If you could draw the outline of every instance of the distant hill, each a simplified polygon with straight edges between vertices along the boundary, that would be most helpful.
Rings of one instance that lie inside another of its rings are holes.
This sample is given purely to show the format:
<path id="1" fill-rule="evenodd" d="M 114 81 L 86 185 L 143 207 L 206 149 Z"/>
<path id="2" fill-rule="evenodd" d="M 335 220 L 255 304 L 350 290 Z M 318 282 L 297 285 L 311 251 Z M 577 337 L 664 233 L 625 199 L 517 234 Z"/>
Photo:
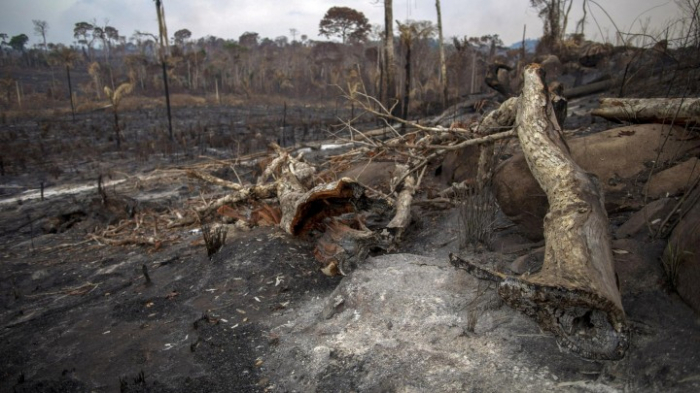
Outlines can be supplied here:
<path id="1" fill-rule="evenodd" d="M 529 38 L 525 40 L 525 47 L 527 52 L 530 53 L 534 53 L 537 45 L 539 41 L 539 39 L 538 39 Z M 508 48 L 513 49 L 517 49 L 521 48 L 523 42 L 519 41 L 513 44 Z"/>

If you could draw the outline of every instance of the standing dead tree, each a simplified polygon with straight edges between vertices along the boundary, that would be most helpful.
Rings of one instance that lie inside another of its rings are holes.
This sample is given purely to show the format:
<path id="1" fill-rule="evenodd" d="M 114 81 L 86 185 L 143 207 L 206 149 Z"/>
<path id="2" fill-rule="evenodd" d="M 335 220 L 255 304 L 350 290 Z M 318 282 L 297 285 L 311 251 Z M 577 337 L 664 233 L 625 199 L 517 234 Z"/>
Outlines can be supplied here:
<path id="1" fill-rule="evenodd" d="M 172 118 L 171 111 L 171 107 L 169 91 L 167 67 L 166 68 L 167 59 L 169 52 L 168 34 L 165 19 L 164 7 L 161 0 L 155 0 L 159 29 L 160 57 L 161 62 L 167 111 L 169 135 L 171 142 L 173 139 Z"/>
<path id="2" fill-rule="evenodd" d="M 440 62 L 440 82 L 442 95 L 442 99 L 443 109 L 446 109 L 448 104 L 448 90 L 447 71 L 445 55 L 443 32 L 442 19 L 442 15 L 440 1 L 436 0 L 437 20 L 438 39 Z"/>
<path id="3" fill-rule="evenodd" d="M 620 359 L 624 354 L 628 344 L 628 330 L 614 270 L 607 215 L 604 205 L 603 195 L 595 178 L 589 175 L 573 161 L 562 135 L 543 80 L 543 73 L 539 65 L 534 64 L 527 67 L 524 74 L 524 90 L 519 100 L 516 128 L 523 151 L 531 171 L 546 193 L 550 207 L 544 222 L 545 254 L 542 271 L 527 277 L 509 277 L 453 255 L 450 258 L 453 265 L 466 270 L 478 277 L 500 282 L 498 292 L 507 304 L 535 319 L 544 329 L 555 333 L 561 345 L 587 358 L 600 359 Z"/>
<path id="4" fill-rule="evenodd" d="M 396 97 L 395 74 L 394 40 L 393 29 L 393 0 L 384 0 L 385 18 L 385 27 L 383 40 L 384 42 L 384 60 L 382 64 L 381 102 L 387 107 L 393 107 L 393 101 Z"/>
<path id="5" fill-rule="evenodd" d="M 79 58 L 78 53 L 74 49 L 63 46 L 60 47 L 51 53 L 52 60 L 65 66 L 68 86 L 69 96 L 71 107 L 72 119 L 75 123 L 75 105 L 73 95 L 73 90 L 72 86 L 70 73 L 70 69 L 73 65 Z"/>

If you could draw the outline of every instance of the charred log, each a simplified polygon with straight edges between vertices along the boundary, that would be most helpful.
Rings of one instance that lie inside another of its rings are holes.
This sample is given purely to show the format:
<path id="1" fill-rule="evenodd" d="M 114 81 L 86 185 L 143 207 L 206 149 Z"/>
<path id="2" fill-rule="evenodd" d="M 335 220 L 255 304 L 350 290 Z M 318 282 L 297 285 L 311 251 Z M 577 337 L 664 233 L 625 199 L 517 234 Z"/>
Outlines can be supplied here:
<path id="1" fill-rule="evenodd" d="M 645 123 L 658 123 L 679 125 L 700 126 L 700 98 L 655 98 L 641 99 L 629 98 L 625 99 L 621 98 L 602 98 L 600 102 L 599 108 L 592 111 L 592 115 L 602 117 L 608 120 L 620 122 Z"/>

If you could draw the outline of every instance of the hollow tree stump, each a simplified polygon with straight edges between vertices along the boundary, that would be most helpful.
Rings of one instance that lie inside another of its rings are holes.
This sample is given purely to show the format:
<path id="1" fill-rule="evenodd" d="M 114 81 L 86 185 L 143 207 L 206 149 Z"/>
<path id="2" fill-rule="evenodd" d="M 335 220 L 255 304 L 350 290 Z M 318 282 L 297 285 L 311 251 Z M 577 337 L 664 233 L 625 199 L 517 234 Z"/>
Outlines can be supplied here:
<path id="1" fill-rule="evenodd" d="M 478 277 L 499 281 L 498 293 L 507 304 L 535 319 L 543 328 L 556 334 L 560 345 L 587 358 L 598 359 L 620 359 L 628 346 L 628 331 L 614 270 L 607 216 L 604 206 L 602 193 L 595 178 L 587 173 L 574 162 L 563 140 L 547 91 L 540 66 L 534 63 L 525 69 L 523 93 L 519 101 L 516 128 L 529 168 L 547 195 L 550 207 L 544 221 L 545 253 L 543 266 L 540 272 L 529 276 L 509 277 L 451 255 L 453 265 L 463 268 Z"/>

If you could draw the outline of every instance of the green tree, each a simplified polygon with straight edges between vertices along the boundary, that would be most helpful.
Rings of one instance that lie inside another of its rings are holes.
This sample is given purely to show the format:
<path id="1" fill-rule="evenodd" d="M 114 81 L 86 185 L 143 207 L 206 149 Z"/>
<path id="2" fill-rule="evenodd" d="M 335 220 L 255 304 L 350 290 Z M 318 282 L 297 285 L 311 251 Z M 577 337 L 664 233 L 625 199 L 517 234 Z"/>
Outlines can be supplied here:
<path id="1" fill-rule="evenodd" d="M 250 49 L 256 47 L 258 44 L 259 38 L 259 34 L 254 32 L 244 32 L 239 38 L 239 44 Z"/>
<path id="2" fill-rule="evenodd" d="M 27 35 L 25 34 L 21 34 L 14 36 L 10 39 L 9 44 L 10 47 L 17 51 L 24 52 L 25 50 L 25 46 L 29 39 Z"/>
<path id="3" fill-rule="evenodd" d="M 184 46 L 185 41 L 191 38 L 192 34 L 190 30 L 186 29 L 182 29 L 177 31 L 174 33 L 174 40 L 176 44 L 182 47 Z"/>
<path id="4" fill-rule="evenodd" d="M 75 23 L 73 31 L 74 31 L 74 38 L 81 44 L 87 46 L 89 45 L 88 36 L 92 31 L 95 27 L 93 25 L 87 22 L 79 22 Z"/>
<path id="5" fill-rule="evenodd" d="M 348 39 L 360 41 L 364 40 L 371 29 L 369 22 L 363 13 L 347 7 L 332 7 L 327 12 L 319 24 L 319 34 L 328 38 L 332 36 L 339 36 L 344 44 Z"/>

